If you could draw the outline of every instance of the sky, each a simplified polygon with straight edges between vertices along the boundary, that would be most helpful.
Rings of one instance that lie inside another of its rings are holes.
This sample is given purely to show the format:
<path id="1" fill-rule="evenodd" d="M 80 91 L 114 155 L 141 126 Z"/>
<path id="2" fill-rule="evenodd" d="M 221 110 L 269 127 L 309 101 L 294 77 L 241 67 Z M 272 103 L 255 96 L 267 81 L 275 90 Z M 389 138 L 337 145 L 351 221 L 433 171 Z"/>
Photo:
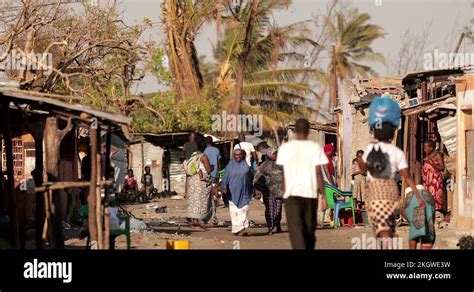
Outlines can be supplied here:
<path id="1" fill-rule="evenodd" d="M 368 13 L 371 17 L 371 23 L 381 25 L 387 35 L 383 38 L 376 40 L 373 45 L 374 51 L 382 53 L 387 59 L 394 58 L 399 50 L 401 37 L 405 31 L 409 30 L 411 34 L 421 34 L 431 24 L 429 36 L 429 44 L 430 52 L 435 49 L 449 52 L 455 45 L 464 26 L 468 26 L 470 19 L 474 17 L 474 9 L 471 9 L 471 0 L 345 0 L 352 7 L 357 8 L 362 12 Z M 313 16 L 324 12 L 329 0 L 293 0 L 293 4 L 286 10 L 276 12 L 273 17 L 278 25 L 284 25 L 305 20 L 310 20 Z M 120 5 L 125 11 L 125 21 L 130 24 L 141 22 L 145 17 L 149 18 L 154 22 L 159 20 L 161 0 L 119 0 Z M 203 28 L 202 32 L 197 37 L 196 45 L 199 55 L 205 55 L 207 60 L 212 60 L 212 45 L 216 40 L 215 27 L 211 25 Z M 137 92 L 145 93 L 157 91 L 158 85 L 156 81 L 152 76 L 148 76 L 138 85 Z M 147 37 L 156 40 L 162 40 L 164 36 L 158 24 L 148 33 Z M 387 67 L 382 64 L 372 64 L 373 69 L 381 76 L 387 75 Z M 465 41 L 460 51 L 471 51 L 472 46 Z"/>
<path id="2" fill-rule="evenodd" d="M 474 9 L 471 4 L 474 0 L 344 0 L 350 7 L 357 8 L 362 12 L 368 13 L 371 17 L 371 23 L 382 26 L 386 34 L 384 38 L 377 39 L 372 46 L 375 52 L 382 53 L 388 61 L 395 58 L 400 47 L 401 36 L 407 30 L 412 34 L 421 34 L 431 25 L 428 41 L 427 53 L 437 49 L 441 52 L 450 52 L 455 45 L 464 27 L 469 25 L 470 19 L 474 19 Z M 283 26 L 288 24 L 312 19 L 316 15 L 324 13 L 330 0 L 293 0 L 293 4 L 286 10 L 276 11 L 273 16 L 276 23 Z M 163 0 L 117 0 L 125 18 L 125 22 L 130 25 L 138 23 L 143 23 L 143 19 L 148 18 L 155 22 L 159 22 L 161 10 L 160 5 Z M 202 29 L 195 42 L 199 55 L 206 56 L 206 61 L 212 61 L 212 47 L 216 40 L 215 25 L 208 25 Z M 143 81 L 138 84 L 133 93 L 146 93 L 155 92 L 160 89 L 159 84 L 153 76 L 146 76 Z M 146 37 L 156 41 L 163 40 L 164 34 L 159 23 L 147 32 Z M 372 63 L 372 67 L 380 76 L 386 76 L 389 72 L 384 64 Z M 472 52 L 473 48 L 470 42 L 464 41 L 459 52 Z"/>

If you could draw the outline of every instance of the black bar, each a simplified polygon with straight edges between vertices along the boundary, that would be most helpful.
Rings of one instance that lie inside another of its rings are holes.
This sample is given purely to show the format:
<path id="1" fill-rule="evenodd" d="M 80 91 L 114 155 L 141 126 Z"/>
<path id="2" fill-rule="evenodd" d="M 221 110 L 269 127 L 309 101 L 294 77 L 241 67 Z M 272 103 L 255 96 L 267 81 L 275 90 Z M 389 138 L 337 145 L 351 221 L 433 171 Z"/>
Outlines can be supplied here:
<path id="1" fill-rule="evenodd" d="M 85 288 L 89 287 L 102 288 L 130 288 L 151 287 L 161 292 L 165 288 L 194 288 L 221 287 L 262 288 L 274 287 L 289 288 L 307 287 L 318 288 L 322 287 L 343 288 L 371 287 L 383 289 L 390 288 L 427 288 L 432 289 L 443 288 L 453 292 L 455 287 L 473 288 L 472 264 L 474 256 L 472 251 L 449 251 L 445 250 L 419 251 L 395 250 L 391 251 L 319 250 L 310 252 L 286 250 L 229 250 L 193 251 L 177 250 L 111 251 L 71 250 L 50 252 L 40 251 L 24 251 L 0 252 L 1 263 L 0 268 L 0 289 L 17 288 Z M 60 279 L 24 279 L 25 262 L 32 262 L 35 258 L 40 262 L 72 262 L 72 283 L 65 283 Z M 393 280 L 387 279 L 387 274 L 404 274 L 409 275 L 413 273 L 440 275 L 450 275 L 447 279 L 417 279 Z M 398 268 L 393 264 L 413 262 L 417 266 Z M 429 266 L 419 267 L 420 263 L 428 263 Z M 387 263 L 391 263 L 392 267 L 387 267 Z M 449 267 L 441 266 L 447 263 Z M 432 267 L 438 263 L 438 267 Z"/>

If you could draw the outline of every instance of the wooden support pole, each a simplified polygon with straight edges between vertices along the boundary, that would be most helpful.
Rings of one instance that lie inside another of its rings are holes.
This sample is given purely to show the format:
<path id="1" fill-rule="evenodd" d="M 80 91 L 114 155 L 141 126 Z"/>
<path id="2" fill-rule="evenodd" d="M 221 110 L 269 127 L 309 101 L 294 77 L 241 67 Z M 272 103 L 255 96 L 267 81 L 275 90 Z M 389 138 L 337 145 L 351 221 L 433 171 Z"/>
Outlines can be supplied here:
<path id="1" fill-rule="evenodd" d="M 92 122 L 90 129 L 90 139 L 91 155 L 90 159 L 91 163 L 91 168 L 90 183 L 88 199 L 89 210 L 88 219 L 89 231 L 91 242 L 91 249 L 97 249 L 97 230 L 96 207 L 96 199 L 97 177 L 97 158 L 96 160 L 98 149 L 97 145 L 98 137 L 98 129 L 97 120 Z"/>
<path id="2" fill-rule="evenodd" d="M 43 223 L 45 219 L 44 198 L 43 191 L 36 191 L 36 207 L 35 230 L 35 238 L 36 250 L 43 250 L 43 239 L 42 235 L 43 227 Z M 43 185 L 43 171 L 44 167 L 43 162 L 43 144 L 42 133 L 41 135 L 41 139 L 36 139 L 35 135 L 35 168 L 33 176 L 35 181 L 35 185 Z"/>
<path id="3" fill-rule="evenodd" d="M 59 124 L 59 117 L 52 115 L 46 118 L 43 135 L 45 159 L 44 158 L 45 168 L 45 179 L 53 182 L 58 180 L 59 174 L 60 148 L 61 142 L 64 137 L 72 128 L 72 119 L 68 117 L 66 126 L 61 130 L 58 128 Z M 61 212 L 61 204 L 60 196 L 51 196 L 52 198 L 50 209 L 51 214 L 50 228 L 53 233 L 54 242 L 49 246 L 53 249 L 64 249 L 63 226 L 63 215 Z"/>
<path id="4" fill-rule="evenodd" d="M 104 207 L 104 224 L 105 228 L 104 241 L 104 248 L 109 249 L 110 247 L 109 241 L 110 231 L 110 225 L 109 202 L 109 192 L 105 190 Z M 111 179 L 111 172 L 112 168 L 111 167 L 110 155 L 111 151 L 111 130 L 110 125 L 107 132 L 106 141 L 106 160 L 105 179 L 107 180 Z"/>
<path id="5" fill-rule="evenodd" d="M 44 225 L 42 229 L 43 230 L 42 235 L 42 237 L 43 241 L 47 241 L 50 243 L 51 243 L 51 239 L 49 235 L 50 233 L 50 229 L 49 231 L 50 225 L 50 217 L 51 219 L 50 210 L 50 206 L 49 191 L 45 191 L 44 194 L 44 199 L 43 199 L 45 207 L 45 214 Z"/>
<path id="6" fill-rule="evenodd" d="M 105 156 L 106 161 L 105 178 L 107 181 L 110 177 L 111 171 L 111 156 L 110 158 L 111 150 L 111 130 L 110 126 L 109 126 L 106 137 L 106 158 Z"/>
<path id="7" fill-rule="evenodd" d="M 50 208 L 49 195 L 49 191 L 45 190 L 43 194 L 44 212 L 44 221 L 42 229 L 42 241 L 44 242 L 48 242 L 49 246 L 50 248 L 51 246 L 51 239 L 48 235 L 49 230 L 50 226 Z M 48 175 L 46 165 L 43 165 L 43 169 L 42 173 L 43 177 L 43 184 L 47 184 L 48 182 Z M 48 154 L 47 151 L 43 151 L 43 161 L 46 162 L 48 158 Z M 42 142 L 43 144 L 43 149 L 45 149 L 47 145 L 46 140 L 45 138 Z"/>
<path id="8" fill-rule="evenodd" d="M 35 143 L 35 167 L 32 173 L 36 186 L 40 186 L 43 185 L 43 172 L 44 166 L 43 155 L 43 140 L 45 124 L 45 120 L 43 116 L 36 119 L 31 119 L 27 117 L 26 127 L 28 131 L 33 136 Z M 45 217 L 44 204 L 44 196 L 43 192 L 46 190 L 41 190 L 37 191 L 36 191 L 35 198 L 35 203 L 36 207 L 35 210 L 36 214 L 35 219 L 35 244 L 37 250 L 43 250 L 43 240 L 42 236 Z M 19 106 L 16 107 L 20 108 Z"/>
<path id="9" fill-rule="evenodd" d="M 409 116 L 405 116 L 403 131 L 403 145 L 404 155 L 407 160 L 409 160 L 408 143 L 408 133 L 410 129 L 409 128 Z M 407 188 L 406 181 L 404 180 L 402 180 L 402 194 L 401 192 L 402 198 L 404 198 L 405 192 L 406 186 Z"/>
<path id="10" fill-rule="evenodd" d="M 4 139 L 6 154 L 6 159 L 8 182 L 7 187 L 9 196 L 8 199 L 8 207 L 10 220 L 11 232 L 11 236 L 12 244 L 15 249 L 20 249 L 19 233 L 18 218 L 16 201 L 16 197 L 14 191 L 14 184 L 15 180 L 14 175 L 14 168 L 13 155 L 11 125 L 10 115 L 9 108 L 9 102 L 8 100 L 2 103 L 3 111 L 2 115 L 4 120 L 3 119 L 4 129 L 3 127 L 4 135 Z"/>
<path id="11" fill-rule="evenodd" d="M 97 233 L 97 237 L 98 249 L 103 249 L 103 226 L 102 221 L 103 223 L 102 214 L 101 193 L 101 187 L 96 187 L 96 207 Z M 101 164 L 100 157 L 101 157 L 100 153 L 96 153 L 97 174 L 97 181 L 100 181 L 101 177 Z"/>

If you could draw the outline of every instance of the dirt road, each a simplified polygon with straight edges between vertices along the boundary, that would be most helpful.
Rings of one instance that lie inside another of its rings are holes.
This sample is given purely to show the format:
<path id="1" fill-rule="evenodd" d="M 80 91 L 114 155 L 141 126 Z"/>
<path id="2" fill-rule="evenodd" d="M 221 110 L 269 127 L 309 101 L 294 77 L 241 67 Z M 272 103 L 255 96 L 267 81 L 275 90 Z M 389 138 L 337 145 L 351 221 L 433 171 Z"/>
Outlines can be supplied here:
<path id="1" fill-rule="evenodd" d="M 132 232 L 132 249 L 166 249 L 166 240 L 170 239 L 179 240 L 190 240 L 191 249 L 291 249 L 289 238 L 285 222 L 285 213 L 283 217 L 283 233 L 267 235 L 267 228 L 265 227 L 264 206 L 259 200 L 252 200 L 250 207 L 250 218 L 257 225 L 248 229 L 249 237 L 238 237 L 232 234 L 229 226 L 215 227 L 209 226 L 206 231 L 195 231 L 186 225 L 186 200 L 159 199 L 145 204 L 126 205 L 125 208 L 137 218 L 153 226 L 145 231 Z M 347 249 L 356 248 L 356 243 L 365 244 L 365 248 L 371 248 L 371 241 L 367 239 L 372 237 L 372 231 L 366 226 L 358 226 L 353 228 L 345 227 L 335 229 L 331 228 L 318 228 L 316 233 L 317 239 L 316 249 Z M 401 241 L 397 241 L 403 248 L 407 248 L 407 227 L 400 227 L 397 232 Z M 84 247 L 86 241 L 73 238 L 66 241 L 66 245 L 72 248 Z M 218 206 L 218 218 L 221 222 L 230 220 L 228 209 Z M 145 208 L 150 204 L 161 206 L 167 206 L 168 212 L 159 214 L 152 209 Z M 125 236 L 116 239 L 116 249 L 126 248 Z M 438 238 L 443 237 L 443 230 L 438 230 Z M 164 223 L 170 221 L 173 225 Z"/>

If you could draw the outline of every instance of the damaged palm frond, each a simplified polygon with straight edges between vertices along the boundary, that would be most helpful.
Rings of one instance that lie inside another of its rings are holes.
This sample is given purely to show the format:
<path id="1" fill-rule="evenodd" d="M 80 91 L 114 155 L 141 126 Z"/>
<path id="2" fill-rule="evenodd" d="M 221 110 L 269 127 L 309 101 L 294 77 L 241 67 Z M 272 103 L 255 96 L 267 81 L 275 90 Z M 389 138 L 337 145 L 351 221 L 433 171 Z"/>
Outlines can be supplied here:
<path id="1" fill-rule="evenodd" d="M 335 59 L 337 67 L 337 74 L 340 80 L 353 77 L 357 74 L 365 78 L 371 75 L 375 75 L 375 70 L 374 72 L 369 65 L 361 65 L 360 62 L 377 62 L 385 64 L 385 58 L 379 53 L 375 53 L 371 47 L 376 39 L 386 36 L 381 26 L 369 23 L 371 19 L 367 13 L 361 13 L 356 9 L 352 9 L 346 12 L 340 11 L 333 17 L 325 16 L 324 21 L 332 43 L 335 47 Z"/>
<path id="2" fill-rule="evenodd" d="M 268 121 L 278 121 L 277 116 L 285 117 L 285 121 L 292 120 L 303 113 L 310 113 L 308 106 L 308 99 L 320 99 L 319 95 L 312 88 L 308 83 L 298 82 L 304 74 L 317 82 L 328 79 L 324 77 L 325 73 L 320 70 L 296 66 L 286 66 L 282 63 L 299 59 L 301 66 L 306 56 L 300 51 L 302 47 L 323 48 L 311 38 L 311 31 L 307 28 L 308 20 L 284 26 L 277 26 L 273 20 L 272 13 L 278 9 L 285 9 L 292 1 L 242 1 L 241 5 L 237 5 L 225 16 L 218 42 L 214 49 L 214 55 L 218 63 L 215 86 L 219 94 L 221 103 L 225 104 L 225 108 L 233 112 L 249 113 L 259 109 Z M 277 115 L 272 111 L 272 106 L 276 109 Z M 253 23 L 248 23 L 251 18 Z"/>

